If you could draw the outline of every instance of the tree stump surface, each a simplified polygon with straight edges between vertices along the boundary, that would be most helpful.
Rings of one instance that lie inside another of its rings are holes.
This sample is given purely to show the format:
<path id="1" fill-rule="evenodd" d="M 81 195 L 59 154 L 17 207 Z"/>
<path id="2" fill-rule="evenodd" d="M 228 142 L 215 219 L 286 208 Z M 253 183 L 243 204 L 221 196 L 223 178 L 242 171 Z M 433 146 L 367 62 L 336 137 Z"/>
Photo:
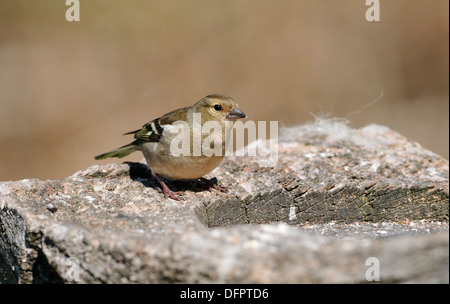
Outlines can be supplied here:
<path id="1" fill-rule="evenodd" d="M 268 157 L 230 156 L 207 177 L 216 177 L 219 184 L 228 187 L 228 193 L 205 190 L 198 181 L 168 181 L 167 185 L 174 191 L 184 191 L 182 202 L 166 199 L 157 191 L 157 182 L 143 163 L 95 165 L 61 180 L 46 180 L 30 179 L 0 183 L 0 283 L 132 283 L 355 283 L 368 282 L 366 260 L 373 256 L 380 261 L 380 282 L 431 282 L 448 283 L 449 239 L 448 231 L 449 209 L 449 165 L 448 161 L 384 126 L 372 125 L 355 130 L 335 120 L 327 123 L 280 129 L 279 139 L 268 150 L 279 153 L 276 164 L 269 162 Z M 263 149 L 267 142 L 259 141 L 255 143 Z"/>

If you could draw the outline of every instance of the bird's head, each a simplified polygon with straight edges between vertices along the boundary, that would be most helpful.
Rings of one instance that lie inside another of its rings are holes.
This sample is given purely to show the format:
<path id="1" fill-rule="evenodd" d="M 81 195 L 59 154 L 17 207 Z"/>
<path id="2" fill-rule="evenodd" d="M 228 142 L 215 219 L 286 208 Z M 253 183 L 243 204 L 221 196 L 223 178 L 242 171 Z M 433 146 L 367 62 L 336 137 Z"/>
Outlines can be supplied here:
<path id="1" fill-rule="evenodd" d="M 222 122 L 226 120 L 232 120 L 239 119 L 248 117 L 239 109 L 238 104 L 231 98 L 225 95 L 213 94 L 205 97 L 199 101 L 194 105 L 194 112 L 201 113 L 202 122 L 214 120 L 217 121 Z"/>

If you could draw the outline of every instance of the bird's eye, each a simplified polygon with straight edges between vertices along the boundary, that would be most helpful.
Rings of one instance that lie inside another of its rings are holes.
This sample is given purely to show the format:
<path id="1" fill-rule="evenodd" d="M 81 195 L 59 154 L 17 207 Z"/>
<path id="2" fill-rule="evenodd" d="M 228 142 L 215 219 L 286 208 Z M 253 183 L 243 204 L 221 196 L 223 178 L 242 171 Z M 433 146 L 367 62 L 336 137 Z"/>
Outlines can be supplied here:
<path id="1" fill-rule="evenodd" d="M 214 110 L 219 111 L 223 110 L 222 109 L 221 105 L 217 104 L 214 105 Z"/>

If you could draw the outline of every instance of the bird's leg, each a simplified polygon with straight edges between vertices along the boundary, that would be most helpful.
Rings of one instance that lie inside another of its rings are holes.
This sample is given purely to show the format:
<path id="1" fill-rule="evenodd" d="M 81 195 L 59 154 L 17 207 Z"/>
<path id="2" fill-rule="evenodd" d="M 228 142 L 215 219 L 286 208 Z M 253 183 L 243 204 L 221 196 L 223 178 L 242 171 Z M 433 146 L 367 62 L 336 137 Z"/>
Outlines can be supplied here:
<path id="1" fill-rule="evenodd" d="M 182 192 L 175 192 L 171 191 L 158 174 L 156 174 L 154 175 L 160 184 L 162 188 L 161 192 L 164 193 L 164 198 L 166 198 L 168 197 L 175 200 L 180 200 L 180 197 L 176 196 L 182 194 Z"/>
<path id="2" fill-rule="evenodd" d="M 201 181 L 205 183 L 208 188 L 209 191 L 213 190 L 211 189 L 213 188 L 222 192 L 226 192 L 228 188 L 219 186 L 218 185 L 214 183 L 209 179 L 208 179 L 201 177 L 200 180 Z"/>

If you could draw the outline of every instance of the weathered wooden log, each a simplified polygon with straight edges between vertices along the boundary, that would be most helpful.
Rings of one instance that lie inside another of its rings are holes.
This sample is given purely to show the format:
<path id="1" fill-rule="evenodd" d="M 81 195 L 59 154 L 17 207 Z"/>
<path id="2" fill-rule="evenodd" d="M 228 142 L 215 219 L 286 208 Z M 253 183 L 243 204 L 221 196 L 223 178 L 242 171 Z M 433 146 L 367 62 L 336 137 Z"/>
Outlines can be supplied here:
<path id="1" fill-rule="evenodd" d="M 0 183 L 0 282 L 18 283 L 49 282 L 91 282 L 126 283 L 131 282 L 240 283 L 367 282 L 366 261 L 370 256 L 381 260 L 381 282 L 448 282 L 448 259 L 449 179 L 448 161 L 385 127 L 373 125 L 355 131 L 336 119 L 299 127 L 280 129 L 279 141 L 271 146 L 279 152 L 276 164 L 263 157 L 230 157 L 209 177 L 216 177 L 220 184 L 229 187 L 228 193 L 206 191 L 200 183 L 192 181 L 167 182 L 172 191 L 185 191 L 182 202 L 165 199 L 157 190 L 157 184 L 144 164 L 132 163 L 93 166 L 64 179 L 44 181 L 33 179 Z"/>
<path id="2" fill-rule="evenodd" d="M 278 149 L 279 161 L 275 167 L 260 167 L 260 160 L 256 157 L 243 160 L 237 157 L 228 160 L 218 172 L 227 178 L 221 180 L 226 184 L 235 185 L 234 190 L 235 198 L 230 198 L 224 205 L 223 200 L 211 200 L 196 211 L 204 223 L 210 227 L 247 223 L 263 223 L 282 221 L 292 224 L 312 224 L 333 222 L 348 223 L 366 221 L 373 222 L 419 220 L 424 219 L 442 221 L 449 221 L 448 161 L 431 152 L 424 149 L 419 145 L 384 127 L 372 125 L 360 130 L 346 129 L 345 125 L 339 127 L 345 130 L 334 139 L 332 134 L 308 134 L 309 128 L 305 130 L 286 129 L 280 143 L 274 147 Z M 239 174 L 226 175 L 227 169 Z"/>

